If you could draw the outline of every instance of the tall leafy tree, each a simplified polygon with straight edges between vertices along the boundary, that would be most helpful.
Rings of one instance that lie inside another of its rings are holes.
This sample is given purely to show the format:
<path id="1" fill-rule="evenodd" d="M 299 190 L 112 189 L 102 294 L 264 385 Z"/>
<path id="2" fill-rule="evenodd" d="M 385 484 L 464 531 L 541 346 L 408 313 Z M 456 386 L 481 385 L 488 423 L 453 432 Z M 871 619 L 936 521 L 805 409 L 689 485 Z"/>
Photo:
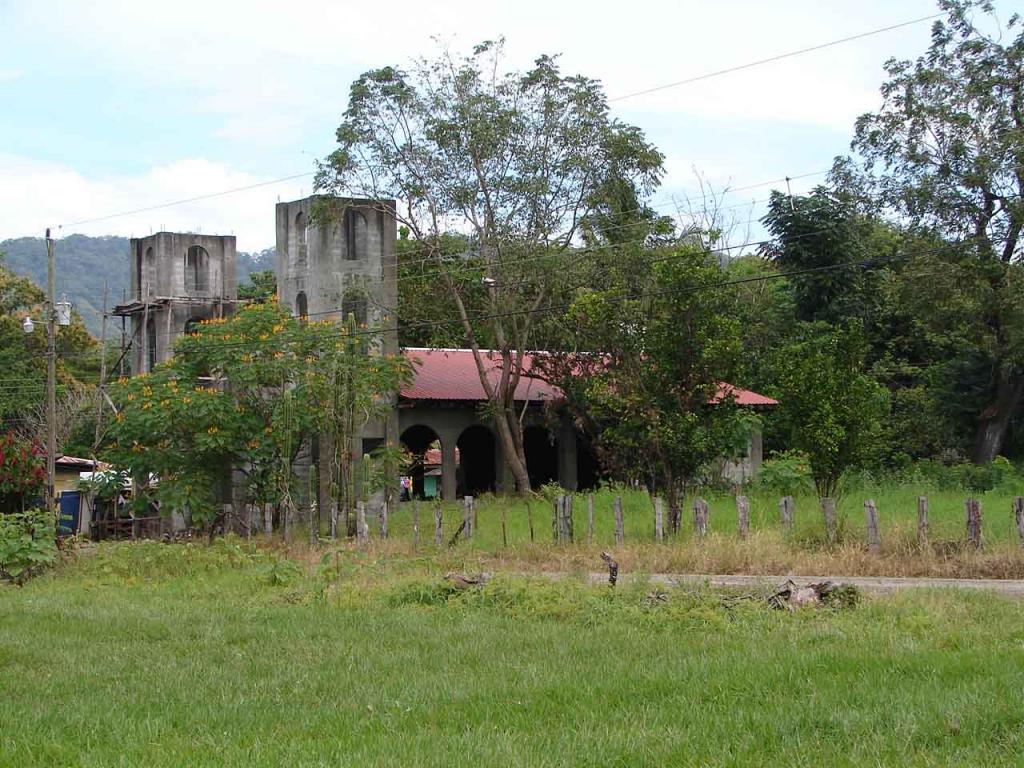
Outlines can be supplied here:
<path id="1" fill-rule="evenodd" d="M 365 73 L 351 87 L 349 105 L 337 133 L 338 147 L 321 166 L 316 185 L 323 190 L 369 198 L 395 197 L 397 215 L 451 301 L 466 344 L 472 349 L 506 461 L 520 493 L 530 489 L 519 417 L 513 400 L 525 354 L 534 344 L 538 314 L 584 254 L 575 251 L 583 227 L 608 199 L 606 192 L 610 184 L 626 184 L 647 195 L 659 181 L 663 158 L 637 128 L 611 119 L 602 86 L 591 78 L 563 75 L 555 58 L 542 55 L 528 72 L 509 72 L 503 62 L 503 43 L 484 42 L 462 59 L 446 51 L 433 60 L 417 60 L 407 69 L 387 67 Z M 448 259 L 444 236 L 451 231 L 466 234 L 477 269 L 467 271 L 458 260 Z M 497 379 L 491 377 L 495 363 L 480 351 L 486 343 L 497 350 Z"/>
<path id="2" fill-rule="evenodd" d="M 987 462 L 1000 451 L 1024 395 L 1024 350 L 1018 342 L 1016 303 L 1011 287 L 1021 258 L 1024 223 L 1024 26 L 1016 14 L 1002 27 L 989 0 L 939 0 L 948 18 L 934 24 L 929 51 L 914 61 L 889 60 L 881 110 L 859 117 L 852 146 L 858 157 L 837 161 L 833 178 L 842 186 L 856 191 L 909 224 L 926 229 L 959 246 L 959 255 L 969 278 L 984 298 L 974 322 L 978 346 L 973 379 L 984 379 L 985 397 L 974 415 L 973 460 Z"/>
<path id="3" fill-rule="evenodd" d="M 579 350 L 546 357 L 541 367 L 564 390 L 578 422 L 590 435 L 603 466 L 614 477 L 643 481 L 652 492 L 664 493 L 668 501 L 670 529 L 679 530 L 682 496 L 718 458 L 735 454 L 746 445 L 750 424 L 723 384 L 736 374 L 741 353 L 740 324 L 735 313 L 734 294 L 717 285 L 723 278 L 722 271 L 703 249 L 685 244 L 671 249 L 649 250 L 631 261 L 632 268 L 605 286 L 584 291 L 577 297 L 566 321 L 576 330 Z"/>

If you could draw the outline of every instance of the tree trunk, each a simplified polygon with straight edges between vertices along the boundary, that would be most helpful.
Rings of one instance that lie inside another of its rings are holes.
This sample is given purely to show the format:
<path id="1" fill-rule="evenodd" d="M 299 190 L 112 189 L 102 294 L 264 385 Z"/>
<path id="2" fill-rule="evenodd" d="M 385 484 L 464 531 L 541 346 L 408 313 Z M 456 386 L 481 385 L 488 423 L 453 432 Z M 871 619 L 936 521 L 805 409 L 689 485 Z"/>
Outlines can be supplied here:
<path id="1" fill-rule="evenodd" d="M 503 457 L 513 476 L 517 493 L 524 495 L 530 492 L 531 488 L 529 477 L 525 461 L 520 429 L 509 424 L 510 415 L 507 409 L 502 409 L 495 421 L 502 448 Z M 516 440 L 519 435 L 519 441 L 518 446 Z M 515 418 L 513 413 L 510 418 Z"/>
<path id="2" fill-rule="evenodd" d="M 997 388 L 994 399 L 990 404 L 979 416 L 972 451 L 971 459 L 976 464 L 984 464 L 990 462 L 1000 453 L 1011 422 L 1017 411 L 1024 392 L 1024 376 L 1015 373 L 1009 376 L 1001 376 Z"/>

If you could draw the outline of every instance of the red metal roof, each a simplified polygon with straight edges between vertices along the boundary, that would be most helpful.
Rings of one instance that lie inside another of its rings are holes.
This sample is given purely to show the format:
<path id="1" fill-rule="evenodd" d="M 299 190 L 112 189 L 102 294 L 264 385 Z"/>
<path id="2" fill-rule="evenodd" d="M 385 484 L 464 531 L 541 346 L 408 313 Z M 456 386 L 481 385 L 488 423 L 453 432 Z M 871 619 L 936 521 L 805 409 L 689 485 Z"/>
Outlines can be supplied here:
<path id="1" fill-rule="evenodd" d="M 401 396 L 406 400 L 484 401 L 486 397 L 471 349 L 435 349 L 409 348 L 404 350 L 405 357 L 413 364 L 415 374 L 412 382 L 401 389 Z M 540 379 L 523 375 L 516 389 L 516 401 L 540 401 L 561 398 L 561 391 L 556 387 Z M 716 402 L 731 394 L 738 404 L 748 406 L 767 406 L 778 405 L 774 399 L 722 382 L 715 398 Z M 496 383 L 500 379 L 501 356 L 491 350 L 484 350 L 489 381 Z M 524 358 L 523 371 L 530 372 L 534 356 L 527 354 Z"/>

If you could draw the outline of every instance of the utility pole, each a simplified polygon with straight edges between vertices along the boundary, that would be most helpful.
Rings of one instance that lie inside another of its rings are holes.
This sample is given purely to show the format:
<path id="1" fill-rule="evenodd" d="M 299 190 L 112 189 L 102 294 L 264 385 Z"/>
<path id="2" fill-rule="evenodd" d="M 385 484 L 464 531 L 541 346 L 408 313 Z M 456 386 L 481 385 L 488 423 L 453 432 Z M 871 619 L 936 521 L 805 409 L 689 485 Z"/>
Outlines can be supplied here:
<path id="1" fill-rule="evenodd" d="M 59 526 L 59 513 L 56 509 L 55 482 L 56 438 L 56 348 L 55 344 L 56 330 L 55 273 L 55 259 L 54 242 L 51 236 L 51 231 L 47 227 L 46 232 L 47 256 L 48 260 L 46 318 L 47 328 L 47 449 L 47 501 L 51 513 L 55 515 Z"/>

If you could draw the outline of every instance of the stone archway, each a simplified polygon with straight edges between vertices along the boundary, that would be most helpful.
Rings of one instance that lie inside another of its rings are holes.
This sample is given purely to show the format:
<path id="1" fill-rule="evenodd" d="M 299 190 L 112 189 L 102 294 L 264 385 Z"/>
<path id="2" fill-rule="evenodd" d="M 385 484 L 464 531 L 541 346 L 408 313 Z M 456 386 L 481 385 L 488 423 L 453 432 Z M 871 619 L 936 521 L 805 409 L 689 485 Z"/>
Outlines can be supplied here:
<path id="1" fill-rule="evenodd" d="M 537 489 L 545 484 L 559 481 L 559 466 L 557 445 L 545 427 L 533 425 L 525 428 L 523 432 L 524 448 L 531 488 Z"/>
<path id="2" fill-rule="evenodd" d="M 400 437 L 400 441 L 403 446 L 414 458 L 403 474 L 411 479 L 412 486 L 410 496 L 417 499 L 432 498 L 441 494 L 441 438 L 435 430 L 425 425 L 418 424 L 405 428 Z"/>

